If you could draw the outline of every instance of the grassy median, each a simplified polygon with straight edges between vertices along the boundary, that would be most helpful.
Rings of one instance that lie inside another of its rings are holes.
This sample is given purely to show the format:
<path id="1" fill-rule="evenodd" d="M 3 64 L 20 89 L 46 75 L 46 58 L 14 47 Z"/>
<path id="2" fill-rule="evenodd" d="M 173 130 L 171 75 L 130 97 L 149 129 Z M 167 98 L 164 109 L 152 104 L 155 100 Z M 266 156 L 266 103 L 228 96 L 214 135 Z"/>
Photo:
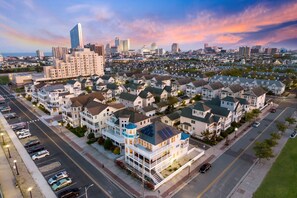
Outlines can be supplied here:
<path id="1" fill-rule="evenodd" d="M 10 81 L 8 76 L 0 76 L 0 85 L 4 85 L 9 83 Z"/>
<path id="2" fill-rule="evenodd" d="M 255 193 L 253 197 L 256 198 L 262 198 L 266 197 L 273 198 L 280 198 L 284 197 L 286 198 L 297 197 L 297 157 L 297 138 L 293 139 L 289 139 L 288 141 L 270 170 L 262 183 Z"/>

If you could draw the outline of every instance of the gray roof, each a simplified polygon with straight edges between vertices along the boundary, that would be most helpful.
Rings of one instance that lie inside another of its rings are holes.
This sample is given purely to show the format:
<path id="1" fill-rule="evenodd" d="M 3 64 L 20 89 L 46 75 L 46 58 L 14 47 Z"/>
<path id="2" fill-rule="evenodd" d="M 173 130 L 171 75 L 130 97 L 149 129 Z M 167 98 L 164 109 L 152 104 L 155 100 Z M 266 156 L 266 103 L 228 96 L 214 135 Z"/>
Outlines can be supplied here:
<path id="1" fill-rule="evenodd" d="M 213 113 L 207 113 L 205 117 L 198 117 L 193 115 L 192 113 L 192 109 L 191 107 L 187 107 L 183 109 L 182 108 L 181 116 L 185 117 L 198 121 L 210 124 L 214 122 L 218 122 L 220 118 L 220 117 L 217 116 L 212 114 Z"/>
<path id="2" fill-rule="evenodd" d="M 156 108 L 151 105 L 152 106 L 148 106 L 141 109 L 145 112 L 148 112 L 156 110 Z"/>
<path id="3" fill-rule="evenodd" d="M 180 85 L 184 85 L 190 83 L 192 80 L 189 78 L 183 78 L 176 80 L 176 82 L 175 83 Z"/>
<path id="4" fill-rule="evenodd" d="M 133 108 L 124 108 L 126 109 L 122 109 L 118 111 L 114 112 L 114 116 L 117 118 L 122 117 L 127 117 L 129 118 L 129 122 L 134 123 L 135 123 L 148 119 L 148 117 L 135 111 Z"/>
<path id="5" fill-rule="evenodd" d="M 94 115 L 98 115 L 100 113 L 105 109 L 109 106 L 108 105 L 100 103 L 96 101 L 90 101 L 85 107 L 88 111 L 88 112 L 94 116 Z"/>
<path id="6" fill-rule="evenodd" d="M 118 89 L 118 85 L 117 85 L 113 83 L 110 83 L 106 85 L 107 89 L 111 89 L 114 90 Z"/>
<path id="7" fill-rule="evenodd" d="M 262 88 L 260 87 L 256 87 L 252 89 L 251 92 L 255 94 L 257 97 L 261 96 L 267 92 Z"/>
<path id="8" fill-rule="evenodd" d="M 192 82 L 195 87 L 200 87 L 205 85 L 209 83 L 208 82 L 203 80 L 197 80 Z"/>
<path id="9" fill-rule="evenodd" d="M 222 99 L 224 101 L 231 102 L 235 103 L 239 101 L 237 98 L 228 96 Z"/>
<path id="10" fill-rule="evenodd" d="M 45 92 L 46 91 L 49 92 L 59 89 L 64 89 L 64 85 L 62 84 L 57 84 L 53 85 L 50 85 L 43 88 Z"/>
<path id="11" fill-rule="evenodd" d="M 250 103 L 245 99 L 243 98 L 236 98 L 238 99 L 240 104 L 242 105 L 246 105 Z"/>
<path id="12" fill-rule="evenodd" d="M 215 90 L 223 88 L 225 86 L 220 82 L 216 82 L 214 83 L 210 83 L 209 85 L 213 91 L 214 90 Z"/>
<path id="13" fill-rule="evenodd" d="M 173 127 L 167 125 L 161 122 L 157 121 L 149 125 L 138 130 L 139 136 L 139 138 L 154 145 L 157 145 L 177 135 L 181 133 L 180 131 Z"/>
<path id="14" fill-rule="evenodd" d="M 244 90 L 244 88 L 238 84 L 234 84 L 229 86 L 230 90 L 234 93 L 240 92 L 240 91 Z"/>
<path id="15" fill-rule="evenodd" d="M 122 92 L 119 97 L 121 99 L 131 101 L 135 101 L 138 96 L 136 95 L 131 94 L 126 92 Z"/>
<path id="16" fill-rule="evenodd" d="M 175 112 L 174 112 L 170 114 L 166 115 L 170 120 L 175 120 L 180 118 L 181 112 L 182 111 L 177 111 Z"/>
<path id="17" fill-rule="evenodd" d="M 196 110 L 203 111 L 203 112 L 209 110 L 210 108 L 204 104 L 200 102 L 197 102 L 194 106 L 193 108 Z"/>
<path id="18" fill-rule="evenodd" d="M 149 92 L 144 90 L 140 92 L 138 96 L 142 98 L 147 98 L 149 94 Z"/>
<path id="19" fill-rule="evenodd" d="M 68 80 L 67 83 L 68 84 L 74 85 L 77 81 L 75 80 Z"/>
<path id="20" fill-rule="evenodd" d="M 161 95 L 163 93 L 163 89 L 161 89 L 153 87 L 146 87 L 145 90 L 146 91 L 150 92 L 154 95 Z"/>

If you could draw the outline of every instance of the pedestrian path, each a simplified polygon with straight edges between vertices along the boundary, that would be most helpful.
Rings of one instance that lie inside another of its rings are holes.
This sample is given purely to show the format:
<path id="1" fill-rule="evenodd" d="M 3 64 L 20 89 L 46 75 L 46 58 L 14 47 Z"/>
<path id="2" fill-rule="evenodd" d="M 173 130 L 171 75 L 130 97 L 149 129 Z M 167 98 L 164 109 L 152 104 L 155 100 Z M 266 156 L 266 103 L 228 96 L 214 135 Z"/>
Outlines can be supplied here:
<path id="1" fill-rule="evenodd" d="M 15 178 L 13 173 L 4 153 L 3 147 L 1 145 L 0 152 L 0 187 L 4 196 L 5 197 L 10 198 L 21 198 L 23 197 L 19 189 L 19 188 L 16 187 L 16 178 Z"/>

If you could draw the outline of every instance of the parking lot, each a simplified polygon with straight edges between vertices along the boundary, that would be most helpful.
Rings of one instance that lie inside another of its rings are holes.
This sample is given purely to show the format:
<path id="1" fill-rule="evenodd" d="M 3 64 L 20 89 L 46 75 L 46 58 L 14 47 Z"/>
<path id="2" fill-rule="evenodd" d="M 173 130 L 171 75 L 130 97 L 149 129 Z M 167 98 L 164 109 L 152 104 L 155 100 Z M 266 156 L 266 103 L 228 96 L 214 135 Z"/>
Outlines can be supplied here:
<path id="1" fill-rule="evenodd" d="M 79 189 L 80 193 L 79 197 L 83 197 L 85 192 L 84 191 L 85 184 L 81 183 L 81 178 L 77 178 L 76 174 L 70 172 L 67 167 L 63 165 L 63 163 L 60 159 L 59 153 L 54 150 L 47 147 L 46 145 L 47 141 L 43 138 L 38 138 L 38 134 L 40 130 L 34 125 L 31 123 L 38 122 L 42 122 L 38 119 L 34 120 L 26 121 L 26 119 L 21 117 L 17 113 L 10 111 L 3 113 L 4 117 L 9 116 L 6 121 L 12 126 L 17 126 L 18 128 L 14 130 L 17 136 L 22 133 L 21 130 L 28 129 L 31 136 L 23 139 L 19 139 L 23 146 L 30 141 L 34 140 L 38 140 L 40 143 L 36 145 L 26 148 L 28 152 L 31 148 L 41 147 L 45 148 L 43 150 L 49 150 L 49 155 L 41 158 L 34 161 L 36 165 L 46 180 L 47 181 L 54 176 L 60 172 L 65 171 L 68 173 L 68 177 L 72 179 L 72 183 L 58 190 L 54 191 L 57 196 L 63 191 L 75 188 Z M 5 103 L 0 105 L 0 109 L 7 108 L 7 104 Z M 31 157 L 40 151 L 36 151 L 29 154 Z M 10 117 L 13 113 L 17 116 Z"/>

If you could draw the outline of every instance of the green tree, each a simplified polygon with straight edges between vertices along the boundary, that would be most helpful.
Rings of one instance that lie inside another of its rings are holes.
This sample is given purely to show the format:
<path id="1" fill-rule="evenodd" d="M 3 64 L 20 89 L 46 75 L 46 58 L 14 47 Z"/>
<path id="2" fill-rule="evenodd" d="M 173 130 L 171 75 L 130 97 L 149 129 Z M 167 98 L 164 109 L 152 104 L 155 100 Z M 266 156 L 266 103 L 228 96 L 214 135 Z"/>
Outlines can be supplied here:
<path id="1" fill-rule="evenodd" d="M 210 140 L 212 134 L 208 131 L 210 130 L 206 130 L 202 132 L 201 135 L 203 136 L 203 140 L 207 141 Z"/>
<path id="2" fill-rule="evenodd" d="M 273 150 L 272 152 L 272 147 L 264 141 L 265 142 L 256 142 L 254 147 L 253 148 L 254 151 L 257 158 L 261 161 L 261 159 L 265 159 L 269 160 L 270 158 L 274 157 Z"/>
<path id="3" fill-rule="evenodd" d="M 155 99 L 155 103 L 159 103 L 160 101 L 160 97 L 159 96 L 155 96 L 154 99 Z"/>
<path id="4" fill-rule="evenodd" d="M 276 125 L 279 131 L 281 131 L 283 134 L 287 128 L 287 127 L 284 123 L 278 122 L 277 121 Z"/>
<path id="5" fill-rule="evenodd" d="M 296 119 L 294 118 L 288 117 L 285 119 L 290 125 L 295 123 L 296 121 Z"/>
<path id="6" fill-rule="evenodd" d="M 265 140 L 266 143 L 271 147 L 273 147 L 277 145 L 278 144 L 277 140 L 271 137 L 271 138 Z"/>
<path id="7" fill-rule="evenodd" d="M 109 150 L 113 145 L 111 140 L 108 138 L 104 141 L 104 148 L 105 150 Z"/>
<path id="8" fill-rule="evenodd" d="M 272 133 L 270 134 L 271 138 L 277 140 L 281 138 L 280 134 L 273 132 L 275 133 Z"/>
<path id="9" fill-rule="evenodd" d="M 87 138 L 90 139 L 94 139 L 95 138 L 95 134 L 92 132 L 88 134 Z"/>
<path id="10" fill-rule="evenodd" d="M 198 94 L 194 96 L 191 100 L 198 101 L 200 101 L 202 98 L 202 96 Z"/>

